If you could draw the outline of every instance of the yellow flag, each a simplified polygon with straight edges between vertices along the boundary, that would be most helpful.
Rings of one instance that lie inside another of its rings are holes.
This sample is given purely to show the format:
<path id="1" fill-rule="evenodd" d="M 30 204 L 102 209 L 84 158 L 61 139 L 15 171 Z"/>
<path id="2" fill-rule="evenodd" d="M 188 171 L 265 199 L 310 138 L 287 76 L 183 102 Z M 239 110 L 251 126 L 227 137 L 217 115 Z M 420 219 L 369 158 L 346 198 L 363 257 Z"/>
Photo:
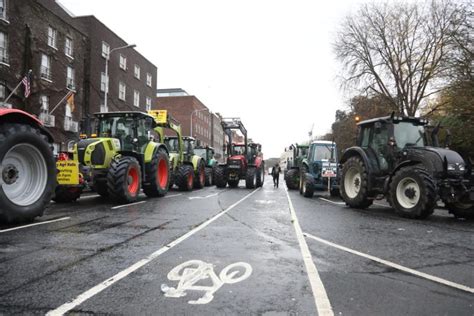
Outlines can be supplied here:
<path id="1" fill-rule="evenodd" d="M 74 93 L 71 92 L 69 97 L 67 99 L 67 103 L 70 107 L 71 111 L 71 113 L 74 112 L 75 107 L 74 100 Z"/>

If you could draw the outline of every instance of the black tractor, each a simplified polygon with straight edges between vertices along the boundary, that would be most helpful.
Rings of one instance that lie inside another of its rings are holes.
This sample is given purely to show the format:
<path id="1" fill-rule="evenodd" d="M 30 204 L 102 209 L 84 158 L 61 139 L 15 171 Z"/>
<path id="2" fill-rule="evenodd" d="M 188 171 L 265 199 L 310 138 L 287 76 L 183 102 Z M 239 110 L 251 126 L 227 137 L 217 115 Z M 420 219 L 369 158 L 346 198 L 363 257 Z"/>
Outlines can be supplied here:
<path id="1" fill-rule="evenodd" d="M 448 149 L 448 140 L 443 148 L 439 146 L 438 137 L 439 125 L 435 127 L 430 127 L 425 119 L 410 117 L 398 117 L 393 114 L 390 116 L 372 119 L 358 123 L 358 131 L 357 146 L 346 149 L 340 161 L 342 172 L 340 187 L 342 197 L 348 206 L 356 208 L 366 208 L 372 204 L 373 200 L 385 198 L 400 216 L 420 219 L 425 218 L 432 214 L 438 200 L 441 199 L 450 213 L 457 217 L 472 218 L 474 214 L 474 178 L 472 170 L 472 163 L 464 161 L 462 157 L 456 152 Z"/>

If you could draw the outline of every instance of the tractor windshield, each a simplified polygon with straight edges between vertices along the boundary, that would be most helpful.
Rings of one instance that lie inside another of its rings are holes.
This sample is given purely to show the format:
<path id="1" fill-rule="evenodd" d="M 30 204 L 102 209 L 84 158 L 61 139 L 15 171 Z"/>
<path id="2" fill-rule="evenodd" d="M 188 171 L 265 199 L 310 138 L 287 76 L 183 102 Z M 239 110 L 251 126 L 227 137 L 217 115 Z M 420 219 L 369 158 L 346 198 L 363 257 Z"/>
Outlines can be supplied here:
<path id="1" fill-rule="evenodd" d="M 123 149 L 125 150 L 132 145 L 132 141 L 135 135 L 134 130 L 134 123 L 133 118 L 126 118 L 121 116 L 119 117 L 105 117 L 100 119 L 98 126 L 98 137 L 107 137 L 116 138 L 120 140 Z"/>
<path id="2" fill-rule="evenodd" d="M 177 153 L 179 148 L 179 143 L 177 138 L 165 138 L 165 144 L 170 152 L 172 152 Z"/>
<path id="3" fill-rule="evenodd" d="M 322 144 L 313 144 L 311 147 L 310 156 L 312 161 L 322 161 L 324 160 L 329 161 L 332 157 L 332 159 L 336 159 L 335 150 L 335 146 L 328 144 L 330 145 Z"/>
<path id="4" fill-rule="evenodd" d="M 194 151 L 195 155 L 197 155 L 203 158 L 203 159 L 207 159 L 206 154 L 206 149 L 204 148 L 196 148 Z"/>
<path id="5" fill-rule="evenodd" d="M 244 155 L 245 153 L 245 146 L 243 145 L 234 145 L 233 148 L 233 154 L 236 155 Z"/>
<path id="6" fill-rule="evenodd" d="M 414 146 L 421 147 L 425 146 L 424 135 L 424 127 L 419 125 L 415 125 L 410 122 L 399 122 L 394 124 L 394 135 L 396 143 L 398 148 L 402 149 L 406 146 Z"/>

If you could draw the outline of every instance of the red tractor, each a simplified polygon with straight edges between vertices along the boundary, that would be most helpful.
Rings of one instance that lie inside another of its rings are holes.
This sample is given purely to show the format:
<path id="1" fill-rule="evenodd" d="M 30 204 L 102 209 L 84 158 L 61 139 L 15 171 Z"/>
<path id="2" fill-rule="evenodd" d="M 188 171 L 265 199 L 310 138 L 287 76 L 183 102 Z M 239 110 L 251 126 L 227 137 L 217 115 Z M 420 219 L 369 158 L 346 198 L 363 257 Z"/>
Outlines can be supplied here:
<path id="1" fill-rule="evenodd" d="M 32 220 L 37 216 L 41 216 L 49 203 L 56 187 L 56 164 L 52 149 L 53 138 L 36 117 L 17 109 L 0 108 L 0 219 L 9 222 L 19 222 Z"/>
<path id="2" fill-rule="evenodd" d="M 221 121 L 224 133 L 227 135 L 228 141 L 226 150 L 227 159 L 226 163 L 218 165 L 215 170 L 214 180 L 217 187 L 224 188 L 227 184 L 233 188 L 237 187 L 240 180 L 245 178 L 246 184 L 246 188 L 253 188 L 263 186 L 265 172 L 263 156 L 261 152 L 261 144 L 253 143 L 248 144 L 247 131 L 239 118 L 226 118 Z M 244 139 L 244 143 L 232 143 L 232 135 L 234 130 L 239 130 L 243 135 Z"/>

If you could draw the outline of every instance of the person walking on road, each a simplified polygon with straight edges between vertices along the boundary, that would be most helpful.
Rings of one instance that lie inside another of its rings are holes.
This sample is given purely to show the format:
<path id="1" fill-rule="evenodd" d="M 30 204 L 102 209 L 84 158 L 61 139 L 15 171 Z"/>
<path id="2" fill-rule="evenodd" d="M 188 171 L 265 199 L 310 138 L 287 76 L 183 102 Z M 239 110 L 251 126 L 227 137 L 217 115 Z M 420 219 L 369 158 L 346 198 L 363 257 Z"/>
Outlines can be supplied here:
<path id="1" fill-rule="evenodd" d="M 272 169 L 272 174 L 274 186 L 274 188 L 278 188 L 279 184 L 279 177 L 281 170 L 280 166 L 277 164 L 276 163 Z"/>

